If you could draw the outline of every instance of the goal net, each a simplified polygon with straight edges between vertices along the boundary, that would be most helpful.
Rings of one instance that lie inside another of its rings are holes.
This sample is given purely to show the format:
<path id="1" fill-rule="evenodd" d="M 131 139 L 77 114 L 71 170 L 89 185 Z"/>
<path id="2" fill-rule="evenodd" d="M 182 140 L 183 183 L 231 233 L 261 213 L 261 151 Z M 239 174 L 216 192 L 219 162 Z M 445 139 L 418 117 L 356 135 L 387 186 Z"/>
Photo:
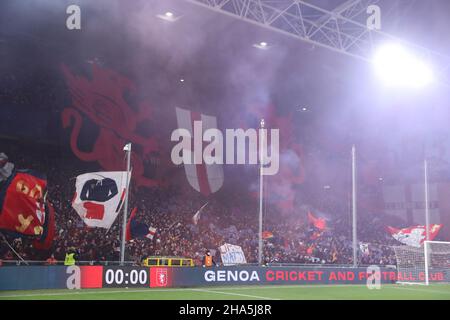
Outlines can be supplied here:
<path id="1" fill-rule="evenodd" d="M 430 283 L 450 283 L 450 242 L 430 241 L 425 241 L 422 247 L 400 246 L 396 246 L 394 247 L 397 263 L 397 271 L 398 275 L 397 279 L 397 283 L 401 283 L 422 284 L 427 285 Z"/>

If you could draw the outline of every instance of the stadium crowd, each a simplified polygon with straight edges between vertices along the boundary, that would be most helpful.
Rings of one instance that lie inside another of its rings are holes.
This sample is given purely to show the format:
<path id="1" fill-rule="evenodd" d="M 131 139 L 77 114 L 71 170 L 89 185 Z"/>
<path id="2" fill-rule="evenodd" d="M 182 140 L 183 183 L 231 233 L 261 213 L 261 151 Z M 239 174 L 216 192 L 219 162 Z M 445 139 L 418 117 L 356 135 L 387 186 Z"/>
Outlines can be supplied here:
<path id="1" fill-rule="evenodd" d="M 176 256 L 193 258 L 198 266 L 206 250 L 216 254 L 215 261 L 221 261 L 217 248 L 225 243 L 238 245 L 242 247 L 248 263 L 256 263 L 258 255 L 257 216 L 256 199 L 242 195 L 242 199 L 235 199 L 232 204 L 219 198 L 210 199 L 197 224 L 193 223 L 192 216 L 207 201 L 202 196 L 190 197 L 174 185 L 163 188 L 140 188 L 132 187 L 130 194 L 130 208 L 137 208 L 136 220 L 158 229 L 153 239 L 144 238 L 134 239 L 128 242 L 126 260 L 140 263 L 143 258 L 150 256 Z M 61 262 L 69 248 L 76 248 L 78 260 L 94 263 L 120 260 L 121 216 L 117 218 L 110 230 L 87 227 L 71 207 L 71 201 L 74 190 L 74 177 L 81 172 L 74 172 L 74 160 L 53 161 L 65 156 L 59 153 L 52 155 L 42 153 L 40 148 L 27 148 L 28 152 L 26 157 L 20 154 L 24 147 L 14 143 L 4 144 L 4 151 L 17 168 L 29 168 L 47 173 L 49 195 L 56 212 L 56 234 L 51 250 L 40 251 L 33 248 L 31 240 L 26 238 L 16 238 L 6 234 L 6 238 L 14 249 L 23 259 L 44 261 L 51 257 Z M 314 208 L 302 206 L 297 213 L 280 217 L 275 206 L 268 205 L 264 220 L 264 229 L 273 235 L 264 240 L 264 262 L 269 263 L 352 264 L 351 222 L 346 214 L 337 215 L 327 219 L 327 228 L 318 235 L 306 218 L 309 210 L 314 212 Z M 368 244 L 368 252 L 360 252 L 360 264 L 395 264 L 395 257 L 391 245 L 399 244 L 384 230 L 383 218 L 379 215 L 375 217 L 362 216 L 358 224 L 360 241 Z M 0 261 L 17 260 L 15 255 L 5 242 L 0 243 Z"/>

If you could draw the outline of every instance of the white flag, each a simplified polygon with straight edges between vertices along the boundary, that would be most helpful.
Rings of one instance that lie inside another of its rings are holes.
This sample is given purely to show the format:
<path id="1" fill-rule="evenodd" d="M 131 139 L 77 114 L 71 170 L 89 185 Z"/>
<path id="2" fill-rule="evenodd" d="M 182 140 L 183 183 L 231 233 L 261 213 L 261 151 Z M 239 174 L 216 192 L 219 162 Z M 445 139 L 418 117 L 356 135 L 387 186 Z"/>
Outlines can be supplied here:
<path id="1" fill-rule="evenodd" d="M 157 229 L 154 227 L 149 227 L 149 231 L 147 235 L 146 234 L 146 238 L 150 239 L 154 239 L 153 238 L 156 233 Z"/>
<path id="2" fill-rule="evenodd" d="M 407 245 L 415 247 L 421 247 L 426 239 L 426 226 L 422 225 L 417 225 L 419 226 L 414 226 L 406 228 L 400 229 L 388 226 L 387 229 L 392 236 L 394 238 L 400 242 Z M 443 224 L 430 224 L 429 227 L 429 238 L 431 242 L 434 239 L 440 230 Z"/>
<path id="3" fill-rule="evenodd" d="M 115 172 L 98 172 L 88 173 L 77 176 L 76 183 L 76 191 L 73 199 L 72 206 L 86 224 L 91 227 L 99 227 L 109 229 L 115 220 L 124 202 L 125 194 L 131 177 L 130 173 L 128 181 L 126 181 L 127 171 L 117 171 Z"/>
<path id="4" fill-rule="evenodd" d="M 195 214 L 192 219 L 193 219 L 193 222 L 196 226 L 200 218 L 202 210 L 205 208 L 208 203 L 208 202 L 202 206 Z"/>
<path id="5" fill-rule="evenodd" d="M 361 252 L 366 255 L 369 255 L 369 244 L 367 243 L 360 242 L 359 244 Z"/>

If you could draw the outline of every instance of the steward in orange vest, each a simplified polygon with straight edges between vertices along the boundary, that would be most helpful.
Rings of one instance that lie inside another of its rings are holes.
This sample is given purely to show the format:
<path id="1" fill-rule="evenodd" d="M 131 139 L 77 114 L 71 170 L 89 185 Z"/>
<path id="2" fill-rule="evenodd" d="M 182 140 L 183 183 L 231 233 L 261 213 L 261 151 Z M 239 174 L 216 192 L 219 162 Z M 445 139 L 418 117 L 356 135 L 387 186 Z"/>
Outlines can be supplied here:
<path id="1" fill-rule="evenodd" d="M 212 267 L 214 263 L 215 266 L 216 264 L 212 256 L 211 255 L 210 250 L 206 251 L 206 254 L 203 259 L 203 267 Z"/>

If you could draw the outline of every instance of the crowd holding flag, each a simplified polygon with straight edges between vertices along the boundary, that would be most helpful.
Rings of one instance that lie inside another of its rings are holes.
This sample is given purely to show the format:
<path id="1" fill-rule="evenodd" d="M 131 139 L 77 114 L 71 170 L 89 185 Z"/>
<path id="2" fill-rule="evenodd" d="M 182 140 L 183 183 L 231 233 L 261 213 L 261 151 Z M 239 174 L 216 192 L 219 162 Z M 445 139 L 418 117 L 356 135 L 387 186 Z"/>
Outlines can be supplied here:
<path id="1" fill-rule="evenodd" d="M 148 232 L 145 237 L 150 239 L 151 240 L 153 239 L 156 233 L 157 229 L 154 227 L 149 227 L 148 230 Z"/>
<path id="2" fill-rule="evenodd" d="M 0 231 L 18 236 L 30 236 L 34 238 L 33 245 L 36 249 L 46 250 L 51 247 L 55 234 L 55 211 L 47 196 L 47 179 L 45 175 L 31 170 L 17 170 L 4 153 L 0 153 Z M 87 227 L 97 227 L 109 229 L 117 217 L 124 203 L 126 191 L 129 187 L 131 174 L 127 176 L 127 171 L 106 171 L 104 172 L 93 172 L 82 174 L 76 177 L 75 192 L 72 202 L 72 206 Z M 401 229 L 388 226 L 386 228 L 393 238 L 406 245 L 416 247 L 421 247 L 427 238 L 426 226 L 419 225 Z M 136 238 L 144 238 L 153 239 L 158 229 L 140 222 L 136 218 L 137 208 L 134 208 L 126 225 L 126 233 L 125 240 L 129 241 Z M 309 239 L 315 240 L 319 238 L 327 228 L 326 218 L 314 216 L 311 212 L 307 212 L 307 220 L 310 227 Z M 429 241 L 433 240 L 442 228 L 442 224 L 430 224 L 429 229 Z M 207 202 L 192 217 L 193 224 L 197 226 Z M 370 255 L 368 243 L 359 242 L 360 251 L 365 255 Z M 308 255 L 313 255 L 317 245 L 314 240 L 305 250 Z M 267 230 L 262 232 L 262 239 L 273 239 L 275 234 Z M 283 242 L 285 249 L 289 250 L 291 246 L 285 239 L 277 236 L 272 242 L 278 239 Z M 237 234 L 236 226 L 231 226 L 223 231 Z M 338 252 L 333 248 L 332 255 L 332 262 L 337 261 Z"/>
<path id="3" fill-rule="evenodd" d="M 322 234 L 325 229 L 327 228 L 325 219 L 321 217 L 319 218 L 315 217 L 311 212 L 308 212 L 308 223 L 313 227 L 310 231 L 309 236 L 310 240 L 315 240 L 319 238 Z"/>
<path id="4" fill-rule="evenodd" d="M 314 227 L 320 231 L 324 231 L 326 228 L 326 221 L 324 218 L 320 217 L 318 218 L 314 216 L 311 212 L 308 212 L 308 222 L 314 226 Z"/>
<path id="5" fill-rule="evenodd" d="M 124 202 L 125 194 L 129 184 L 130 178 L 127 179 L 127 171 L 113 171 L 111 172 L 99 172 L 87 173 L 77 176 L 76 181 L 76 190 L 72 202 L 72 206 L 88 227 L 99 227 L 109 229 L 115 220 L 121 209 Z"/>
<path id="6" fill-rule="evenodd" d="M 269 231 L 263 231 L 262 236 L 263 239 L 270 239 L 274 237 L 273 233 Z"/>
<path id="7" fill-rule="evenodd" d="M 369 255 L 370 253 L 369 249 L 369 245 L 370 244 L 361 242 L 359 243 L 360 251 L 365 255 Z"/>
<path id="8" fill-rule="evenodd" d="M 192 219 L 194 224 L 197 225 L 199 220 L 201 216 L 201 214 L 203 210 L 208 204 L 208 202 L 204 204 L 194 215 Z"/>
<path id="9" fill-rule="evenodd" d="M 407 228 L 399 229 L 389 226 L 387 227 L 387 231 L 391 234 L 393 238 L 406 245 L 416 247 L 421 247 L 426 239 L 426 226 L 420 225 L 409 227 Z M 441 224 L 431 224 L 429 227 L 429 240 L 432 241 L 436 237 L 442 226 Z"/>

